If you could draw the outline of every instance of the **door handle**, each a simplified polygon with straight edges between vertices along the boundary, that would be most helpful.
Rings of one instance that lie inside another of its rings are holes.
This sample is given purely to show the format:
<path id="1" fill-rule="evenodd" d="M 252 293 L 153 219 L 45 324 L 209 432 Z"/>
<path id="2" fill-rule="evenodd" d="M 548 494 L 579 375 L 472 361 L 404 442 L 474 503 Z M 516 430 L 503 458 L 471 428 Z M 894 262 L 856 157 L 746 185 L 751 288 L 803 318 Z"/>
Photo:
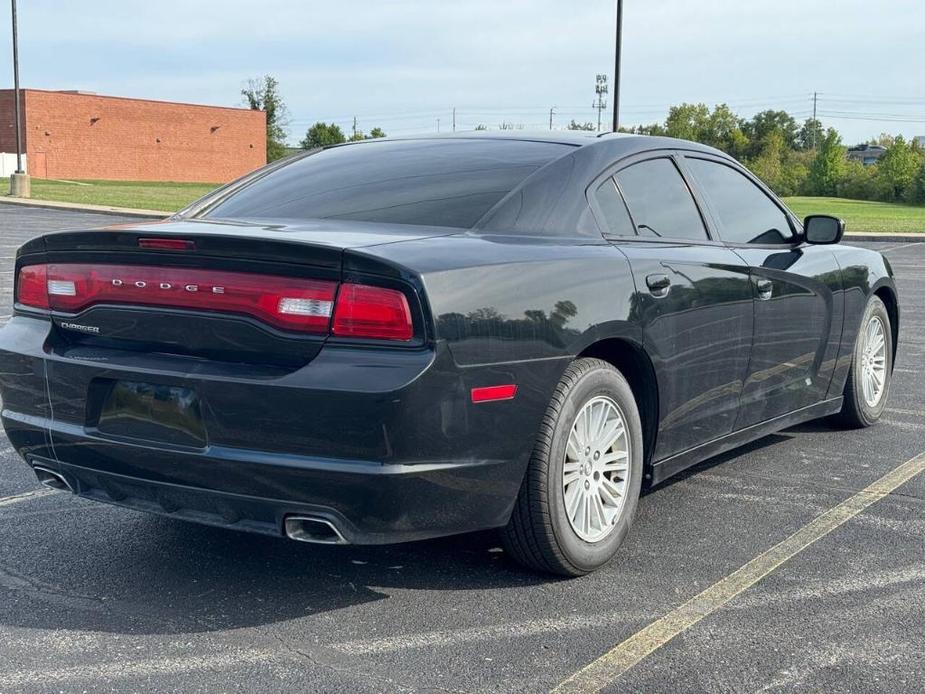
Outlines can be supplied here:
<path id="1" fill-rule="evenodd" d="M 758 299 L 763 300 L 767 300 L 771 298 L 773 290 L 773 284 L 770 279 L 762 278 L 757 278 L 756 283 Z"/>
<path id="2" fill-rule="evenodd" d="M 652 295 L 659 298 L 667 295 L 670 287 L 670 280 L 668 276 L 663 274 L 651 274 L 646 277 L 646 283 Z"/>

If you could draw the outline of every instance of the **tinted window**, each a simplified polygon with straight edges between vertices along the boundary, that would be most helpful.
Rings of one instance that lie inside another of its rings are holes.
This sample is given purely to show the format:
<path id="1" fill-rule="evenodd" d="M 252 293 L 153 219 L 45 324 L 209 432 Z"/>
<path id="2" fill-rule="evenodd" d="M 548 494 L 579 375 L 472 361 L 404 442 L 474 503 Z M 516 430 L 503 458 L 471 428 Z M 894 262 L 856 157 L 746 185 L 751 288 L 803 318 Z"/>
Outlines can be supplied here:
<path id="1" fill-rule="evenodd" d="M 672 160 L 665 158 L 659 158 L 635 164 L 619 172 L 616 176 L 640 235 L 652 235 L 661 237 L 703 240 L 708 237 L 698 210 L 684 180 Z"/>
<path id="2" fill-rule="evenodd" d="M 607 233 L 624 236 L 636 236 L 635 231 L 625 204 L 612 179 L 608 179 L 595 190 L 595 198 L 600 211 L 603 215 Z"/>
<path id="3" fill-rule="evenodd" d="M 688 158 L 687 162 L 699 187 L 703 190 L 718 218 L 720 236 L 725 240 L 736 243 L 750 243 L 767 244 L 786 243 L 792 240 L 793 234 L 786 215 L 771 200 L 764 192 L 743 174 L 726 165 L 702 159 Z"/>
<path id="4" fill-rule="evenodd" d="M 503 197 L 542 165 L 572 150 L 571 146 L 549 143 L 495 140 L 466 140 L 462 139 L 370 142 L 333 148 L 299 159 L 272 172 L 238 191 L 206 213 L 206 217 L 244 219 L 343 219 L 389 223 L 470 227 Z"/>

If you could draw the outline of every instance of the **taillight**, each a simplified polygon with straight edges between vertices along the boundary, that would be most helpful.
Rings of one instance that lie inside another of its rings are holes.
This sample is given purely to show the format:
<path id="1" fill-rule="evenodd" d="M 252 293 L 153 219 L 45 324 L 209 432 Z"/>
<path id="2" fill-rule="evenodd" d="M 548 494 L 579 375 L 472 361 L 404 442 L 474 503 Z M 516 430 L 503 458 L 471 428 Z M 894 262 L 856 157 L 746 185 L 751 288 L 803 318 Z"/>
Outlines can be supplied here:
<path id="1" fill-rule="evenodd" d="M 43 265 L 24 266 L 19 271 L 16 296 L 19 303 L 32 307 L 44 309 L 49 309 L 49 299 L 47 289 L 47 266 Z"/>
<path id="2" fill-rule="evenodd" d="M 20 269 L 19 302 L 26 305 L 74 313 L 99 303 L 155 306 L 224 312 L 248 315 L 278 328 L 327 334 L 337 286 L 336 282 L 187 268 L 140 266 L 66 264 L 50 264 L 46 266 L 27 266 Z M 44 271 L 45 283 L 38 279 Z"/>
<path id="3" fill-rule="evenodd" d="M 341 285 L 337 298 L 332 329 L 334 335 L 342 337 L 407 341 L 413 337 L 413 324 L 408 301 L 402 292 L 392 289 L 349 283 Z"/>
<path id="4" fill-rule="evenodd" d="M 144 305 L 243 314 L 282 329 L 355 338 L 407 341 L 413 337 L 413 324 L 409 304 L 403 292 L 392 289 L 349 283 L 338 286 L 337 282 L 189 268 L 140 266 L 70 264 L 27 265 L 19 269 L 17 284 L 17 302 L 25 306 L 76 313 L 96 304 Z"/>

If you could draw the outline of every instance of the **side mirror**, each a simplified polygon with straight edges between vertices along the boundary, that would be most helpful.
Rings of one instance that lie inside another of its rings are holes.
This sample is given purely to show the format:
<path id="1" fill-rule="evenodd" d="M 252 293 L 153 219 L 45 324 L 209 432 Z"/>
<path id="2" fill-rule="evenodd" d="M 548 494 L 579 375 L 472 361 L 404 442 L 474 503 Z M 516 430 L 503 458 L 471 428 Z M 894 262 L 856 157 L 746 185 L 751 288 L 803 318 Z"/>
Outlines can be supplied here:
<path id="1" fill-rule="evenodd" d="M 810 215 L 805 218 L 804 223 L 804 236 L 807 243 L 814 244 L 834 244 L 840 242 L 844 234 L 845 228 L 845 224 L 843 220 L 829 215 Z"/>

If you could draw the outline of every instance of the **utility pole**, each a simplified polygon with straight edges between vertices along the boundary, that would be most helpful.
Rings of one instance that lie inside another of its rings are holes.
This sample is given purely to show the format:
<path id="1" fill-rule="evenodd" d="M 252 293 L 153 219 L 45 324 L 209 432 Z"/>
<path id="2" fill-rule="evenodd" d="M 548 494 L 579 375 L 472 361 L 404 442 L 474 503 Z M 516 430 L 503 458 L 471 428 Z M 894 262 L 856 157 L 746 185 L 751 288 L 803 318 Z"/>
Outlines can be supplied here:
<path id="1" fill-rule="evenodd" d="M 353 117 L 352 134 L 354 139 L 356 139 L 357 133 L 357 117 L 355 116 Z"/>
<path id="2" fill-rule="evenodd" d="M 608 92 L 607 79 L 606 74 L 598 74 L 596 77 L 596 83 L 595 92 L 597 96 L 596 101 L 592 103 L 592 107 L 598 110 L 598 116 L 597 131 L 600 132 L 601 128 L 601 112 L 607 108 L 606 96 Z"/>
<path id="3" fill-rule="evenodd" d="M 554 106 L 550 108 L 549 115 L 549 130 L 553 130 L 553 118 L 556 106 Z"/>
<path id="4" fill-rule="evenodd" d="M 612 130 L 614 133 L 618 132 L 619 124 L 619 111 L 621 80 L 622 27 L 623 0 L 617 0 L 616 5 L 616 27 L 615 56 L 613 102 L 613 115 Z"/>
<path id="5" fill-rule="evenodd" d="M 437 118 L 436 121 L 436 130 L 438 134 L 440 131 L 440 118 Z"/>
<path id="6" fill-rule="evenodd" d="M 12 22 L 12 39 L 14 83 L 15 117 L 17 165 L 16 170 L 11 176 L 10 187 L 10 195 L 18 197 L 30 197 L 31 193 L 30 179 L 23 169 L 22 158 L 22 120 L 19 75 L 17 10 L 16 0 L 11 0 Z"/>
<path id="7" fill-rule="evenodd" d="M 452 132 L 456 133 L 456 109 L 454 106 L 452 113 Z"/>
<path id="8" fill-rule="evenodd" d="M 812 149 L 815 150 L 816 148 L 817 116 L 817 107 L 818 93 L 814 91 L 813 98 L 813 117 L 812 140 Z"/>

